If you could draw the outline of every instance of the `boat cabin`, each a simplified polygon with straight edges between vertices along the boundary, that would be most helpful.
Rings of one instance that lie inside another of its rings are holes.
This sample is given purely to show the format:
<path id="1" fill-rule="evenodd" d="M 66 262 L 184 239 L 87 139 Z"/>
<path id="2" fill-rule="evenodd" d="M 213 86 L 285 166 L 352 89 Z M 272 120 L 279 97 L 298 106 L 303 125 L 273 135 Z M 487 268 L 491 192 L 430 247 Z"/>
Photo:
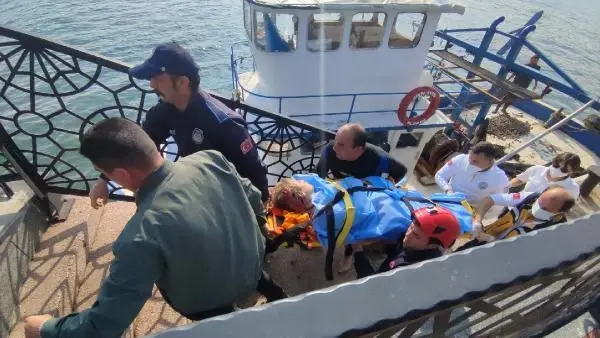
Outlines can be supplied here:
<path id="1" fill-rule="evenodd" d="M 409 91 L 420 86 L 432 86 L 433 78 L 423 67 L 442 13 L 464 13 L 464 7 L 437 0 L 243 0 L 244 25 L 254 66 L 245 72 L 239 70 L 234 47 L 232 50 L 232 66 L 235 94 L 247 104 L 271 112 L 284 115 L 306 123 L 332 130 L 347 122 L 356 122 L 372 130 L 383 131 L 393 154 L 400 139 L 406 140 L 406 129 L 398 119 L 397 111 L 399 103 Z M 402 151 L 397 155 L 405 158 L 404 162 L 411 171 L 412 159 L 415 163 L 424 145 L 435 132 L 451 122 L 443 113 L 438 112 L 419 126 L 420 132 L 407 138 L 414 139 L 408 152 Z M 430 104 L 427 100 L 417 100 L 412 108 L 424 110 Z"/>
<path id="2" fill-rule="evenodd" d="M 463 13 L 465 8 L 439 1 L 395 0 L 391 1 L 377 0 L 342 1 L 338 0 L 244 0 L 244 24 L 254 62 L 254 71 L 236 75 L 236 86 L 247 103 L 274 112 L 294 117 L 306 117 L 301 120 L 316 124 L 326 123 L 329 130 L 338 127 L 330 123 L 355 119 L 349 113 L 370 114 L 363 122 L 371 122 L 371 128 L 389 124 L 390 112 L 394 110 L 405 93 L 418 86 L 429 84 L 423 78 L 423 65 L 442 13 Z M 323 114 L 335 113 L 339 113 L 334 121 L 323 121 Z M 371 114 L 385 109 L 385 114 Z"/>

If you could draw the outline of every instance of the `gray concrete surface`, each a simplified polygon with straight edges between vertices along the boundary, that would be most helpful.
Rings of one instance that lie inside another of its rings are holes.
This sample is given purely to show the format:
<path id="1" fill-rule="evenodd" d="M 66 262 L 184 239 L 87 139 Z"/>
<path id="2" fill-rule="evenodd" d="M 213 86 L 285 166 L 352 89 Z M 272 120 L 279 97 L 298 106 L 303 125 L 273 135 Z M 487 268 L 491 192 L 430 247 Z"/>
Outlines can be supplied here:
<path id="1" fill-rule="evenodd" d="M 41 234 L 47 225 L 44 212 L 39 201 L 30 199 L 33 194 L 28 190 L 23 182 L 13 182 L 8 185 L 16 192 L 12 199 L 0 202 L 0 331 L 0 337 L 8 337 L 10 331 L 15 325 L 19 317 L 20 305 L 19 291 L 26 278 L 30 259 L 39 243 Z"/>

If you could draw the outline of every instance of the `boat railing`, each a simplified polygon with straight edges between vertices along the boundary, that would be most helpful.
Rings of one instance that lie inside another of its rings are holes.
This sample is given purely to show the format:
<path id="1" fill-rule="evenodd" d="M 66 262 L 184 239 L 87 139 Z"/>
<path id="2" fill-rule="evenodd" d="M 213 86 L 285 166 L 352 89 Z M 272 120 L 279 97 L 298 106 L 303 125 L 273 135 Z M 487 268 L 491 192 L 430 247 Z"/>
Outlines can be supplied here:
<path id="1" fill-rule="evenodd" d="M 253 56 L 247 52 L 240 51 L 249 47 L 247 42 L 242 41 L 232 44 L 231 49 L 231 54 L 232 84 L 237 97 L 243 97 L 249 95 L 275 103 L 276 107 L 274 112 L 277 114 L 286 114 L 285 103 L 295 100 L 303 100 L 307 102 L 317 99 L 328 98 L 347 98 L 348 108 L 339 112 L 330 112 L 326 113 L 318 112 L 314 112 L 292 113 L 285 116 L 298 119 L 305 117 L 324 116 L 339 117 L 338 120 L 348 122 L 352 122 L 357 115 L 389 113 L 394 115 L 397 111 L 393 109 L 358 110 L 356 107 L 359 100 L 363 98 L 382 97 L 391 97 L 399 103 L 408 92 L 371 92 L 297 95 L 275 96 L 262 94 L 251 90 L 245 87 L 240 80 L 241 68 L 251 62 L 252 66 L 251 71 L 256 71 Z M 464 109 L 464 105 L 459 104 L 453 97 L 461 93 L 466 85 L 458 81 L 454 82 L 455 87 L 451 89 L 446 89 L 436 86 L 442 96 L 442 104 L 438 110 L 444 113 L 450 114 L 451 112 Z M 426 108 L 418 108 L 416 102 L 411 107 L 409 114 L 413 116 L 421 114 Z M 374 130 L 379 129 L 391 130 L 398 129 L 407 129 L 402 125 L 384 127 L 382 128 L 370 128 Z M 437 67 L 433 62 L 423 67 L 431 72 L 435 72 Z M 439 124 L 427 124 L 427 128 L 436 127 L 444 127 L 450 125 L 446 123 Z M 248 66 L 245 70 L 250 71 Z"/>
<path id="2" fill-rule="evenodd" d="M 298 336 L 323 337 L 342 336 L 355 337 L 392 336 L 399 333 L 403 336 L 446 336 L 461 335 L 484 336 L 540 336 L 561 326 L 588 310 L 597 299 L 600 282 L 600 233 L 597 229 L 600 214 L 593 215 L 531 233 L 363 279 L 303 294 L 284 300 L 164 331 L 160 335 L 166 337 L 191 337 L 202 335 L 213 337 L 239 336 L 242 331 L 245 337 Z M 55 207 L 49 202 L 48 194 L 87 195 L 99 174 L 78 152 L 80 136 L 93 124 L 112 116 L 122 116 L 140 124 L 148 108 L 156 100 L 152 91 L 127 75 L 128 65 L 71 46 L 0 26 L 0 149 L 3 153 L 0 181 L 24 180 L 51 211 Z M 213 94 L 218 99 L 243 114 L 262 152 L 280 153 L 268 170 L 272 178 L 286 177 L 298 172 L 313 171 L 319 154 L 307 136 L 320 135 L 324 141 L 335 136 L 328 131 Z M 286 157 L 283 152 L 300 152 L 302 156 Z M 115 195 L 113 190 L 112 198 L 131 201 L 131 197 Z M 283 142 L 288 146 L 281 151 Z"/>

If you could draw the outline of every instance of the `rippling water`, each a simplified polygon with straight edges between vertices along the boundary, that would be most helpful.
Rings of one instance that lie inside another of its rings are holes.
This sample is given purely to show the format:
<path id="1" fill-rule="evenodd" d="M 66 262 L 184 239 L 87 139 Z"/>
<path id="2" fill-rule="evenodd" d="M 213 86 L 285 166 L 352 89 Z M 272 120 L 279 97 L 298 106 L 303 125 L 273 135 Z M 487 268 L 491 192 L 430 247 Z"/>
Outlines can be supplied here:
<path id="1" fill-rule="evenodd" d="M 112 0 L 90 3 L 68 0 L 57 1 L 53 0 L 3 0 L 0 6 L 0 24 L 40 34 L 113 58 L 129 63 L 139 62 L 150 54 L 154 45 L 162 41 L 175 40 L 187 46 L 201 65 L 202 86 L 229 96 L 231 89 L 229 58 L 230 44 L 244 39 L 242 19 L 242 0 L 222 0 L 120 1 Z M 440 28 L 488 26 L 494 19 L 502 15 L 507 17 L 501 29 L 508 31 L 521 25 L 534 13 L 540 10 L 545 12 L 536 30 L 529 38 L 592 95 L 600 95 L 600 85 L 597 79 L 600 74 L 599 60 L 600 46 L 596 40 L 598 36 L 596 29 L 600 12 L 600 1 L 584 0 L 569 2 L 562 0 L 505 0 L 497 1 L 475 0 L 459 0 L 467 9 L 465 15 L 445 15 L 440 24 Z M 550 98 L 552 104 L 574 109 L 579 103 L 567 102 L 557 95 Z"/>

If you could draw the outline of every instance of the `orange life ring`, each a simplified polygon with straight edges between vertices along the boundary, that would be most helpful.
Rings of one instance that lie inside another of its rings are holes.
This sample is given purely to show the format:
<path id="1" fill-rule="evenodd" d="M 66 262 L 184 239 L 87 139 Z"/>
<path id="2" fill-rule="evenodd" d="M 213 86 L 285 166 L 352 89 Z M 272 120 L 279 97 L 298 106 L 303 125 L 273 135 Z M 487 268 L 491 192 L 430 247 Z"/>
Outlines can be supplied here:
<path id="1" fill-rule="evenodd" d="M 421 123 L 433 116 L 440 103 L 440 96 L 434 87 L 423 86 L 415 88 L 406 94 L 400 103 L 398 107 L 397 113 L 399 121 L 405 125 L 416 125 Z M 421 96 L 426 95 L 430 96 L 430 102 L 428 107 L 422 114 L 411 117 L 407 116 L 408 108 L 412 101 L 418 96 Z"/>

